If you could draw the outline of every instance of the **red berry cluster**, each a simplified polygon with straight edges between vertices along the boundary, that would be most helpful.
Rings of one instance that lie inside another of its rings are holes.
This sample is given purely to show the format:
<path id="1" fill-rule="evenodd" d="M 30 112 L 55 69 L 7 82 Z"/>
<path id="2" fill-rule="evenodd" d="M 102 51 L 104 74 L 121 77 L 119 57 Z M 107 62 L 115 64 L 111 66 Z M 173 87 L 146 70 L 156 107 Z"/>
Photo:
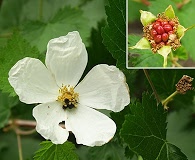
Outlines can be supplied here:
<path id="1" fill-rule="evenodd" d="M 180 41 L 177 36 L 177 35 L 176 31 L 179 25 L 179 21 L 177 17 L 171 19 L 166 17 L 164 14 L 164 13 L 157 15 L 157 19 L 154 22 L 143 27 L 144 37 L 150 42 L 151 46 L 151 50 L 155 53 L 161 48 L 164 46 L 171 46 L 172 49 L 175 50 L 179 47 L 181 46 Z"/>
<path id="2" fill-rule="evenodd" d="M 150 32 L 150 33 L 152 37 L 157 44 L 160 43 L 163 45 L 164 45 L 168 42 L 169 36 L 169 35 L 174 34 L 173 27 L 175 26 L 175 22 L 173 21 L 164 20 L 160 19 L 158 19 L 152 24 L 152 28 Z"/>

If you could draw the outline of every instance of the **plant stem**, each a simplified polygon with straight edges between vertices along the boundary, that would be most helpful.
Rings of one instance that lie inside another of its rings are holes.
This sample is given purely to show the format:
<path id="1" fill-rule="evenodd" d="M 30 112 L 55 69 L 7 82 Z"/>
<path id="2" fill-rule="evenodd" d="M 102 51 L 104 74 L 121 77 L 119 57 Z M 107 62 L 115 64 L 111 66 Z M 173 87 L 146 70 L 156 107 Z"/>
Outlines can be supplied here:
<path id="1" fill-rule="evenodd" d="M 160 102 L 161 102 L 156 90 L 151 80 L 147 70 L 145 69 L 143 69 L 145 75 L 152 89 L 156 99 L 158 105 Z"/>
<path id="2" fill-rule="evenodd" d="M 163 68 L 167 67 L 167 57 L 163 56 Z"/>
<path id="3" fill-rule="evenodd" d="M 177 67 L 184 67 L 177 62 L 178 59 L 173 56 L 173 52 L 171 50 L 170 54 L 172 63 L 173 64 Z"/>
<path id="4" fill-rule="evenodd" d="M 167 64 L 166 60 L 164 58 L 163 68 L 166 68 Z"/>
<path id="5" fill-rule="evenodd" d="M 35 128 L 37 123 L 35 122 L 37 121 L 27 120 L 16 119 L 12 120 L 9 120 L 7 125 L 3 129 L 4 132 L 8 132 L 9 130 L 13 129 L 19 133 L 21 135 L 28 135 L 32 134 L 36 131 Z M 34 128 L 31 130 L 22 130 L 18 128 L 20 127 L 25 127 Z M 65 128 L 64 124 L 58 124 L 63 128 Z M 14 128 L 17 127 L 17 130 Z"/>
<path id="6" fill-rule="evenodd" d="M 184 67 L 178 63 L 179 62 L 174 61 L 175 66 L 180 67 Z"/>
<path id="7" fill-rule="evenodd" d="M 175 95 L 178 94 L 178 91 L 176 91 L 174 92 L 164 100 L 162 102 L 163 107 L 165 105 L 172 100 Z"/>
<path id="8" fill-rule="evenodd" d="M 19 160 L 23 160 L 22 151 L 21 139 L 20 134 L 16 132 L 18 145 L 19 159 Z"/>
<path id="9" fill-rule="evenodd" d="M 195 25 L 191 25 L 193 26 L 188 27 L 186 31 L 195 27 Z"/>
<path id="10" fill-rule="evenodd" d="M 36 121 L 27 120 L 15 119 L 14 122 L 15 125 L 20 126 L 25 126 L 34 128 L 36 125 Z"/>
<path id="11" fill-rule="evenodd" d="M 23 135 L 31 135 L 31 134 L 35 133 L 36 129 L 34 129 L 26 131 L 22 130 L 18 128 L 18 131 L 17 129 L 18 134 Z"/>

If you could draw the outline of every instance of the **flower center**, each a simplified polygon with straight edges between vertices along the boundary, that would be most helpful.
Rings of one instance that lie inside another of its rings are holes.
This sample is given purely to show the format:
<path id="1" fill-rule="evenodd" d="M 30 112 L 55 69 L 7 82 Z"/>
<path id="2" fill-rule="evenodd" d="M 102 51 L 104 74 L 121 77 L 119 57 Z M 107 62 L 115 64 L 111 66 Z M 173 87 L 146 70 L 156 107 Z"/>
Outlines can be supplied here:
<path id="1" fill-rule="evenodd" d="M 59 92 L 60 94 L 57 99 L 58 101 L 62 102 L 63 106 L 62 108 L 64 109 L 64 110 L 68 108 L 70 109 L 75 108 L 77 107 L 79 94 L 75 92 L 74 93 L 74 88 L 72 86 L 68 85 L 66 86 L 61 86 L 63 87 L 59 89 Z"/>
<path id="2" fill-rule="evenodd" d="M 170 46 L 175 50 L 179 47 L 181 46 L 179 38 L 177 36 L 177 30 L 179 23 L 178 18 L 176 17 L 172 19 L 170 19 L 164 15 L 164 13 L 160 14 L 158 14 L 157 18 L 153 23 L 143 27 L 144 37 L 146 37 L 150 43 L 152 48 L 152 50 L 155 54 L 161 47 L 168 45 L 166 46 Z"/>

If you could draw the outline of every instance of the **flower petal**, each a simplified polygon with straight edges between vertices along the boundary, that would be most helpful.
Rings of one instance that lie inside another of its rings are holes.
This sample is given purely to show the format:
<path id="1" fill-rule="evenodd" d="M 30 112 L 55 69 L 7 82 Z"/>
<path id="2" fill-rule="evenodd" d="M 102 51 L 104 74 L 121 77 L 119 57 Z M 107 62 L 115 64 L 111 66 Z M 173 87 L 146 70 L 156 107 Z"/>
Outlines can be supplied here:
<path id="1" fill-rule="evenodd" d="M 186 31 L 188 30 L 181 25 L 178 25 L 177 31 L 177 35 L 180 41 L 181 39 L 184 35 L 185 31 Z"/>
<path id="2" fill-rule="evenodd" d="M 165 15 L 169 18 L 171 19 L 175 17 L 175 14 L 173 9 L 171 5 L 169 5 L 166 9 L 165 11 Z"/>
<path id="3" fill-rule="evenodd" d="M 63 144 L 67 139 L 69 135 L 68 131 L 60 126 L 59 125 L 60 122 L 65 121 L 66 117 L 66 113 L 65 112 L 62 108 L 62 104 L 56 101 L 54 102 L 53 102 L 37 105 L 37 106 L 33 108 L 33 115 L 37 122 L 37 124 L 36 128 L 37 132 L 41 134 L 45 139 L 49 139 L 55 144 Z"/>
<path id="4" fill-rule="evenodd" d="M 64 36 L 50 40 L 47 47 L 46 60 L 46 65 L 48 68 L 53 74 L 56 80 L 59 87 L 63 85 L 68 85 L 75 86 L 78 82 L 82 75 L 87 64 L 87 52 L 84 44 L 78 32 L 74 31 L 75 32 L 70 32 L 65 36 Z"/>
<path id="5" fill-rule="evenodd" d="M 21 60 L 20 60 L 10 69 L 9 74 L 9 79 L 8 77 L 9 82 L 14 89 L 17 94 L 18 94 L 20 101 L 21 101 L 28 104 L 35 103 L 43 103 L 53 101 L 57 98 L 59 89 L 54 79 L 51 74 L 40 60 L 33 58 L 32 58 L 27 57 Z"/>
<path id="6" fill-rule="evenodd" d="M 120 111 L 125 108 L 124 107 L 130 103 L 130 98 L 128 86 L 125 81 L 125 77 L 123 73 L 117 68 L 114 66 L 109 66 L 105 64 L 100 64 L 102 65 L 97 65 L 93 68 L 91 70 L 82 81 L 82 82 L 77 85 L 79 86 L 76 86 L 75 91 L 79 93 L 79 103 L 86 106 L 98 109 L 104 109 L 111 110 L 116 112 Z"/>
<path id="7" fill-rule="evenodd" d="M 144 11 L 140 10 L 141 15 L 140 19 L 142 24 L 144 25 L 142 26 L 145 26 L 149 24 L 150 24 L 155 21 L 156 17 L 156 16 L 151 13 L 152 12 Z"/>
<path id="8" fill-rule="evenodd" d="M 79 105 L 76 109 L 67 110 L 67 119 L 65 123 L 66 129 L 73 132 L 76 138 L 77 143 L 79 144 L 83 144 L 89 146 L 100 146 L 106 143 L 112 139 L 116 131 L 116 126 L 113 120 L 112 120 L 105 115 L 91 108 L 86 107 Z"/>
<path id="9" fill-rule="evenodd" d="M 168 55 L 171 51 L 171 46 L 163 46 L 162 48 L 158 50 L 158 53 L 164 57 L 164 60 L 163 67 L 166 67 L 167 65 L 167 59 Z"/>
<path id="10" fill-rule="evenodd" d="M 138 41 L 135 46 L 130 47 L 130 49 L 150 49 L 151 47 L 149 41 L 144 37 Z"/>

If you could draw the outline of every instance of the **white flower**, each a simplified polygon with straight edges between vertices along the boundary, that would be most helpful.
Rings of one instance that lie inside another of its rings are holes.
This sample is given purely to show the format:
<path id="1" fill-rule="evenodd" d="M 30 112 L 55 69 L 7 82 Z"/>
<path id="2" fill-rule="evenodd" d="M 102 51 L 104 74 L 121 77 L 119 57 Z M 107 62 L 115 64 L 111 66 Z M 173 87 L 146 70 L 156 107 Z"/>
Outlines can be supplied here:
<path id="1" fill-rule="evenodd" d="M 103 64 L 98 65 L 91 69 L 91 70 L 79 84 L 78 83 L 85 69 L 88 59 L 87 52 L 78 32 L 69 32 L 68 35 L 53 39 L 49 41 L 47 48 L 46 58 L 45 62 L 46 66 L 38 59 L 27 57 L 19 61 L 13 66 L 9 72 L 9 81 L 22 102 L 29 104 L 36 103 L 42 103 L 33 108 L 33 115 L 37 122 L 36 130 L 46 139 L 50 139 L 55 144 L 63 144 L 67 139 L 70 131 L 75 135 L 77 143 L 89 146 L 100 146 L 111 140 L 116 131 L 116 126 L 113 120 L 109 118 L 95 109 L 106 109 L 116 112 L 121 111 L 124 107 L 130 103 L 129 91 L 125 79 L 124 74 L 114 66 L 110 66 Z M 65 121 L 65 128 L 63 128 L 58 124 Z"/>
<path id="2" fill-rule="evenodd" d="M 169 5 L 165 10 L 165 12 L 161 13 L 158 14 L 156 18 L 151 12 L 145 11 L 140 10 L 141 15 L 140 20 L 143 25 L 143 27 L 144 37 L 139 40 L 136 44 L 135 46 L 130 47 L 130 49 L 151 49 L 154 53 L 158 52 L 157 53 L 164 57 L 163 67 L 167 67 L 167 63 L 168 55 L 171 53 L 172 49 L 175 50 L 181 46 L 180 41 L 181 39 L 189 28 L 187 29 L 180 25 L 178 18 L 176 17 L 173 9 L 171 5 Z M 160 25 L 160 30 L 155 27 L 155 25 L 158 26 Z M 164 30 L 165 25 L 167 28 L 168 26 L 168 30 Z M 162 36 L 163 37 L 165 38 L 163 40 Z M 162 22 L 164 22 L 164 26 L 163 24 Z"/>

